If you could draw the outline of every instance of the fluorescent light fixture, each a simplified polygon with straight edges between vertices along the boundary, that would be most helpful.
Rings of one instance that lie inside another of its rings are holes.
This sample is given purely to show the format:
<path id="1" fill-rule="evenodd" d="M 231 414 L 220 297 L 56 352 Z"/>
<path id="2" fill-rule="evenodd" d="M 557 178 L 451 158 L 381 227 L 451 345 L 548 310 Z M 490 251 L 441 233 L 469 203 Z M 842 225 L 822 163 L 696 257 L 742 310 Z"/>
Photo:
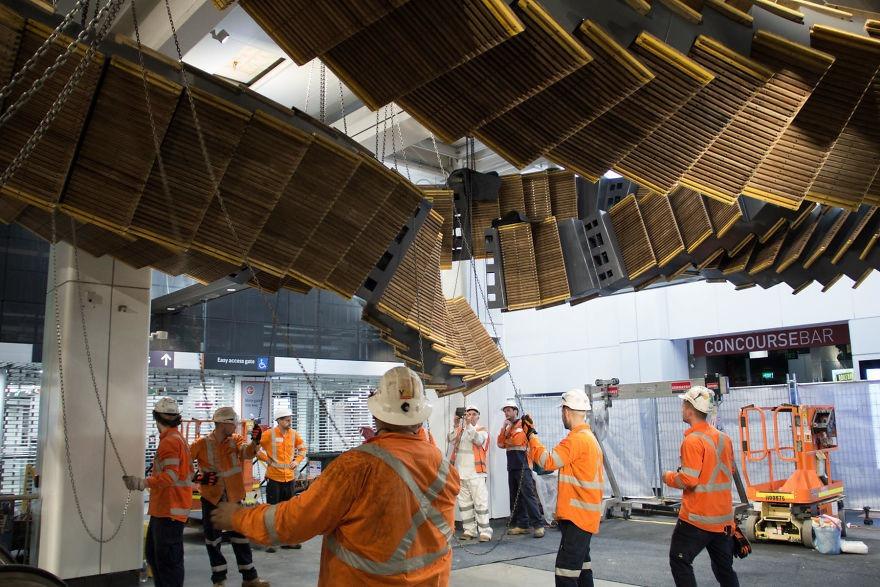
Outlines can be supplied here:
<path id="1" fill-rule="evenodd" d="M 623 176 L 611 170 L 608 170 L 603 176 L 604 178 L 611 179 L 617 179 L 622 177 Z"/>
<path id="2" fill-rule="evenodd" d="M 227 288 L 226 291 L 229 292 L 233 292 L 237 291 L 236 288 Z"/>
<path id="3" fill-rule="evenodd" d="M 762 351 L 753 351 L 749 352 L 749 357 L 750 359 L 754 359 L 767 358 L 768 356 L 768 351 L 764 350 Z"/>
<path id="4" fill-rule="evenodd" d="M 210 32 L 211 37 L 215 40 L 222 44 L 226 43 L 230 37 L 229 33 L 224 29 L 218 31 L 215 29 Z"/>

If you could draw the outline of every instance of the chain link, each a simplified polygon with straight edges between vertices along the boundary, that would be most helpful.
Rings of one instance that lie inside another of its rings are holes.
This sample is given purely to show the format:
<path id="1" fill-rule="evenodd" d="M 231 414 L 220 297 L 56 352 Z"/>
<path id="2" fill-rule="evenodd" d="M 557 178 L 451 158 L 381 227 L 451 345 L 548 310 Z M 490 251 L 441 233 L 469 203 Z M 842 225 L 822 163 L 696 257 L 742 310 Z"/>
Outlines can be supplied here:
<path id="1" fill-rule="evenodd" d="M 319 99 L 320 117 L 320 121 L 323 125 L 326 121 L 326 66 L 322 61 L 320 72 L 320 92 Z"/>
<path id="2" fill-rule="evenodd" d="M 337 78 L 339 89 L 340 103 L 340 107 L 343 124 L 343 129 L 345 134 L 348 135 L 347 122 L 346 115 L 344 98 L 343 85 L 341 81 Z"/>
<path id="3" fill-rule="evenodd" d="M 315 60 L 313 59 L 309 64 L 308 76 L 307 81 L 307 87 L 304 108 L 304 113 L 308 114 L 309 101 L 310 97 L 313 69 L 314 69 Z"/>
<path id="4" fill-rule="evenodd" d="M 109 10 L 105 21 L 98 33 L 91 41 L 82 60 L 77 67 L 38 126 L 0 177 L 0 188 L 4 187 L 12 177 L 29 158 L 47 131 L 86 72 L 96 52 L 98 44 L 104 39 L 124 0 L 110 0 L 101 10 L 101 14 L 109 6 Z M 21 108 L 18 102 L 12 108 Z M 90 25 L 98 20 L 100 16 L 95 18 Z M 6 114 L 13 112 L 11 108 Z"/>
<path id="5" fill-rule="evenodd" d="M 91 529 L 85 519 L 75 478 L 70 451 L 70 439 L 67 415 L 66 388 L 64 382 L 62 343 L 62 331 L 60 315 L 60 306 L 57 261 L 58 252 L 56 248 L 52 255 L 52 267 L 55 339 L 57 355 L 62 422 L 62 432 L 67 470 L 76 509 L 81 525 L 91 540 L 100 543 L 108 543 L 115 539 L 124 524 L 132 499 L 133 492 L 129 490 L 124 502 L 122 515 L 112 534 L 107 539 L 95 534 Z M 78 269 L 76 261 L 76 248 L 74 244 L 74 253 L 77 291 L 80 296 L 80 310 L 83 326 L 83 330 L 92 381 L 95 382 L 91 355 L 88 349 L 87 335 L 85 325 L 84 309 L 81 296 Z M 126 474 L 108 426 L 105 412 L 95 383 L 94 388 L 99 407 L 105 426 L 105 430 L 110 439 L 114 451 L 124 474 Z M 57 245 L 56 214 L 54 209 L 51 214 L 51 237 L 53 246 Z"/>
<path id="6" fill-rule="evenodd" d="M 412 179 L 407 157 L 402 128 L 398 117 L 396 124 L 396 129 L 399 136 L 401 151 L 401 155 L 403 159 L 407 178 L 412 183 Z M 394 113 L 395 105 L 392 105 L 392 124 L 394 124 Z M 395 132 L 393 128 L 391 132 Z M 400 114 L 404 113 L 402 110 Z"/>

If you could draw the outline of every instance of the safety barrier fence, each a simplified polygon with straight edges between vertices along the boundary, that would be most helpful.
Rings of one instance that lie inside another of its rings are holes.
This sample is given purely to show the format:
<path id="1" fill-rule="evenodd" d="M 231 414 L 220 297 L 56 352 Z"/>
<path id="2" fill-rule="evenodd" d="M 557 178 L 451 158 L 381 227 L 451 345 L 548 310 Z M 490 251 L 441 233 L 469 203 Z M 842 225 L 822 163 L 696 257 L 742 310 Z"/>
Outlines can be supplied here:
<path id="1" fill-rule="evenodd" d="M 681 419 L 681 400 L 674 396 L 666 398 L 648 398 L 613 400 L 610 408 L 595 403 L 593 427 L 603 444 L 606 459 L 610 462 L 624 497 L 680 497 L 680 491 L 662 486 L 661 477 L 663 471 L 676 469 L 680 464 L 679 449 L 686 426 Z M 832 453 L 832 476 L 843 480 L 846 508 L 880 508 L 880 381 L 799 384 L 800 404 L 833 405 L 836 413 L 838 450 Z M 768 407 L 790 402 L 786 385 L 732 388 L 718 408 L 716 425 L 730 435 L 734 445 L 737 465 L 741 464 L 741 441 L 739 429 L 740 408 L 751 404 Z M 551 447 L 566 435 L 561 421 L 558 396 L 523 396 L 523 407 L 534 419 L 544 443 Z M 753 484 L 767 481 L 766 463 L 749 465 L 748 473 Z M 786 478 L 793 470 L 792 463 L 774 462 L 775 478 Z M 791 446 L 790 429 L 786 435 L 784 426 L 780 426 L 780 446 Z M 750 425 L 750 435 L 754 438 L 755 430 Z"/>

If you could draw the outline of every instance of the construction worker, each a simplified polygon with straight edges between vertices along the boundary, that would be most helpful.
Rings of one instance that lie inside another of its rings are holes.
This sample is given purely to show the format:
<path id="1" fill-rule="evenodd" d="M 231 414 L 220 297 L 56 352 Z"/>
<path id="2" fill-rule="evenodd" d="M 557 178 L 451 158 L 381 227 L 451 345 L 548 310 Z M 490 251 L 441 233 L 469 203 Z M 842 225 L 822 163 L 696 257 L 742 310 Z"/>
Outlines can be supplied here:
<path id="1" fill-rule="evenodd" d="M 666 485 L 683 490 L 679 518 L 672 536 L 669 555 L 672 574 L 677 586 L 696 586 L 692 562 L 704 548 L 708 550 L 714 575 L 722 587 L 738 587 L 738 578 L 732 566 L 734 542 L 731 538 L 734 526 L 734 516 L 731 491 L 733 452 L 731 439 L 706 421 L 712 407 L 713 392 L 702 386 L 695 386 L 679 397 L 683 400 L 682 420 L 690 425 L 680 449 L 681 465 L 678 470 L 665 472 L 663 478 Z"/>
<path id="2" fill-rule="evenodd" d="M 557 506 L 557 518 L 562 537 L 555 564 L 555 585 L 560 586 L 590 587 L 594 584 L 590 553 L 591 537 L 598 532 L 603 509 L 603 452 L 586 419 L 591 406 L 585 392 L 580 389 L 573 389 L 563 393 L 561 406 L 563 426 L 570 432 L 552 451 L 548 451 L 539 440 L 530 416 L 523 416 L 523 425 L 529 440 L 531 458 L 547 471 L 559 470 Z"/>
<path id="3" fill-rule="evenodd" d="M 177 401 L 169 397 L 162 397 L 155 403 L 152 415 L 161 436 L 153 463 L 151 475 L 145 479 L 134 476 L 123 476 L 123 482 L 129 490 L 150 490 L 148 513 L 150 517 L 146 539 L 146 559 L 151 569 L 156 587 L 179 587 L 184 584 L 183 543 L 183 532 L 192 504 L 191 461 L 186 441 L 178 430 L 181 418 Z"/>
<path id="4" fill-rule="evenodd" d="M 307 448 L 305 443 L 299 433 L 292 428 L 292 412 L 287 408 L 282 408 L 276 415 L 275 419 L 277 426 L 262 435 L 260 443 L 262 449 L 259 453 L 258 458 L 267 463 L 266 478 L 266 501 L 270 504 L 276 504 L 287 500 L 293 497 L 294 481 L 299 466 L 306 456 Z M 283 544 L 282 549 L 301 548 L 301 544 Z M 271 553 L 276 552 L 275 546 L 269 546 L 265 551 Z"/>
<path id="5" fill-rule="evenodd" d="M 463 532 L 460 539 L 469 540 L 479 537 L 479 542 L 489 542 L 492 537 L 492 529 L 489 522 L 489 502 L 487 482 L 487 453 L 489 445 L 489 437 L 488 430 L 479 424 L 480 412 L 476 406 L 471 405 L 466 408 L 464 417 L 454 416 L 453 428 L 448 435 L 450 450 L 450 462 L 455 465 L 461 479 L 461 490 L 458 496 L 459 510 L 462 516 Z"/>
<path id="6" fill-rule="evenodd" d="M 542 538 L 545 533 L 544 526 L 539 507 L 535 483 L 531 470 L 531 461 L 528 451 L 528 440 L 519 418 L 519 408 L 514 400 L 508 400 L 502 408 L 506 419 L 497 439 L 497 446 L 506 450 L 511 518 L 511 527 L 508 533 L 512 535 L 528 534 L 531 527 L 534 538 Z"/>
<path id="7" fill-rule="evenodd" d="M 318 585 L 324 587 L 398 585 L 447 585 L 450 577 L 452 557 L 450 542 L 453 535 L 455 498 L 459 490 L 458 472 L 420 430 L 431 412 L 421 380 L 414 372 L 405 367 L 395 367 L 382 376 L 377 390 L 368 398 L 368 407 L 375 418 L 376 436 L 336 458 L 306 491 L 283 503 L 244 508 L 231 503 L 221 504 L 214 513 L 214 522 L 218 527 L 234 529 L 261 543 L 301 542 L 318 535 L 324 535 Z"/>
<path id="8" fill-rule="evenodd" d="M 211 512 L 224 503 L 239 504 L 245 497 L 243 466 L 249 466 L 258 449 L 262 432 L 260 426 L 253 426 L 250 441 L 234 431 L 240 426 L 239 416 L 232 407 L 219 407 L 213 414 L 214 429 L 210 434 L 200 437 L 192 444 L 191 451 L 193 459 L 197 460 L 201 471 L 215 473 L 219 481 L 213 485 L 200 484 L 203 529 L 212 572 L 212 581 L 215 586 L 224 586 L 227 576 L 227 562 L 221 551 L 222 531 L 211 523 Z M 253 563 L 251 547 L 246 537 L 232 531 L 228 536 L 243 580 L 242 587 L 268 587 L 269 583 L 260 579 Z"/>

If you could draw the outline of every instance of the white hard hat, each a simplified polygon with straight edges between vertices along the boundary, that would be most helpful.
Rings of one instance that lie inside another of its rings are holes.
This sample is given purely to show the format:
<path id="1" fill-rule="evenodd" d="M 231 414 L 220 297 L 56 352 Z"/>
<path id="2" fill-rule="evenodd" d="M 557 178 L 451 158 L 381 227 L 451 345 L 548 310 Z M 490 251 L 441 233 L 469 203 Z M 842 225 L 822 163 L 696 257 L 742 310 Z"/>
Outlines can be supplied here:
<path id="1" fill-rule="evenodd" d="M 704 386 L 693 386 L 684 394 L 677 396 L 681 399 L 688 402 L 698 411 L 707 414 L 711 411 L 713 392 Z"/>
<path id="2" fill-rule="evenodd" d="M 466 411 L 476 411 L 479 415 L 480 413 L 480 411 L 475 405 L 471 404 L 466 407 Z"/>
<path id="3" fill-rule="evenodd" d="M 591 411 L 591 406 L 586 393 L 583 389 L 575 388 L 562 393 L 562 401 L 560 405 L 576 411 Z"/>
<path id="4" fill-rule="evenodd" d="M 368 399 L 368 407 L 373 416 L 382 421 L 390 424 L 404 426 L 420 424 L 428 419 L 433 407 L 428 403 L 423 384 L 418 375 L 407 367 L 399 366 L 387 371 L 381 378 L 377 389 Z"/>
<path id="5" fill-rule="evenodd" d="M 276 411 L 275 416 L 276 421 L 282 418 L 291 417 L 294 413 L 288 408 L 281 408 Z"/>
<path id="6" fill-rule="evenodd" d="M 505 403 L 502 406 L 502 410 L 509 407 L 515 409 L 519 412 L 519 407 L 514 399 L 507 399 Z"/>
<path id="7" fill-rule="evenodd" d="M 238 424 L 240 421 L 238 415 L 232 407 L 226 406 L 225 407 L 221 407 L 216 410 L 213 415 L 212 421 L 216 423 L 227 423 Z"/>
<path id="8" fill-rule="evenodd" d="M 153 411 L 157 413 L 171 415 L 179 415 L 180 413 L 178 402 L 174 399 L 166 396 L 167 397 L 162 397 L 157 400 L 154 406 Z"/>

